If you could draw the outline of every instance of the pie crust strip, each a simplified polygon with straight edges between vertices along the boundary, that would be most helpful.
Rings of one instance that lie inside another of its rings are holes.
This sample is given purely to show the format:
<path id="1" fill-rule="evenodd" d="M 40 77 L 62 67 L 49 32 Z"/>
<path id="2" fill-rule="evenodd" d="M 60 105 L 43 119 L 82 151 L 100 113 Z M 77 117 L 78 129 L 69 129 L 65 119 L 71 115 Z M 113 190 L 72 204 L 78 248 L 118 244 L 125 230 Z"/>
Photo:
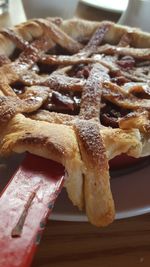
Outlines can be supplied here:
<path id="1" fill-rule="evenodd" d="M 102 82 L 107 76 L 107 70 L 103 68 L 100 64 L 94 64 L 82 92 L 82 98 L 80 112 L 80 118 L 75 121 L 74 125 L 78 140 L 82 159 L 85 165 L 84 178 L 84 197 L 86 213 L 91 223 L 97 226 L 105 226 L 114 220 L 115 213 L 114 204 L 110 188 L 108 160 L 106 154 L 105 147 L 100 132 L 100 126 L 96 123 L 99 119 L 100 111 L 101 94 Z"/>

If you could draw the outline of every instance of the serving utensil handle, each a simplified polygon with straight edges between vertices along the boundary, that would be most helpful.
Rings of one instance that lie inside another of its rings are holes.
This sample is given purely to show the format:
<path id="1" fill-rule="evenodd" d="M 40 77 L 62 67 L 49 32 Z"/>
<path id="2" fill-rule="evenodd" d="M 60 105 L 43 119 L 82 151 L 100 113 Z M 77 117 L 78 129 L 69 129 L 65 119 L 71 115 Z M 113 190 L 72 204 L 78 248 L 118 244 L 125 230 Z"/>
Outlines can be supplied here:
<path id="1" fill-rule="evenodd" d="M 41 235 L 44 229 L 48 217 L 52 210 L 55 201 L 63 185 L 64 177 L 64 170 L 63 166 L 53 161 L 29 154 L 28 154 L 23 162 L 19 167 L 2 193 L 0 199 L 0 267 L 29 267 L 35 252 L 36 248 L 40 241 Z"/>

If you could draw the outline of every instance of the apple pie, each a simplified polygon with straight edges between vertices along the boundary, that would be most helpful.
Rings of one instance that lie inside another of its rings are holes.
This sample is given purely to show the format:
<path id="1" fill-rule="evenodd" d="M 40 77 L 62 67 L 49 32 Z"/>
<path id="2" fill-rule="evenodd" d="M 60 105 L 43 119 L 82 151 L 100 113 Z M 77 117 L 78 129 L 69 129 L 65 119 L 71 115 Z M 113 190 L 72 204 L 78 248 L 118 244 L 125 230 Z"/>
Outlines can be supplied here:
<path id="1" fill-rule="evenodd" d="M 0 34 L 0 157 L 6 157 L 12 153 L 22 153 L 26 151 L 58 162 L 65 166 L 66 174 L 65 186 L 70 200 L 81 210 L 85 211 L 90 222 L 97 226 L 106 226 L 114 220 L 115 214 L 115 208 L 110 186 L 109 160 L 123 153 L 133 157 L 138 158 L 150 155 L 150 35 L 138 29 L 118 25 L 110 21 L 96 22 L 74 19 L 65 21 L 59 18 L 47 18 L 45 19 L 33 19 L 9 29 L 1 29 Z"/>

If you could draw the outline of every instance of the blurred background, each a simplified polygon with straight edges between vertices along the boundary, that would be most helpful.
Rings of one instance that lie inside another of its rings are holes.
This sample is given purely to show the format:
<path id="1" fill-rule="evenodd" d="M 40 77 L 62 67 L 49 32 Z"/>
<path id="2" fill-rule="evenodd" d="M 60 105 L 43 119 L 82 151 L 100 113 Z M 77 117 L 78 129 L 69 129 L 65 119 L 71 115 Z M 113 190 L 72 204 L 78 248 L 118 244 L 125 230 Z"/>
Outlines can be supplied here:
<path id="1" fill-rule="evenodd" d="M 1 14 L 0 22 L 1 26 L 5 25 L 6 26 L 19 23 L 27 19 L 38 17 L 58 16 L 64 19 L 69 19 L 73 17 L 81 18 L 91 20 L 95 20 L 99 21 L 104 20 L 110 20 L 122 24 L 137 27 L 139 27 L 143 30 L 150 32 L 150 0 L 113 0 L 115 1 L 107 0 L 0 0 L 0 16 Z"/>
<path id="2" fill-rule="evenodd" d="M 37 0 L 22 0 L 23 4 L 26 14 L 27 18 L 39 17 L 54 16 L 60 16 L 65 19 L 68 19 L 74 16 L 81 17 L 85 19 L 98 20 L 112 20 L 119 23 L 119 24 L 123 24 L 132 26 L 139 27 L 146 31 L 150 31 L 150 20 L 149 16 L 150 12 L 150 0 L 116 0 L 112 1 L 108 0 L 63 0 L 41 0 L 43 1 Z"/>

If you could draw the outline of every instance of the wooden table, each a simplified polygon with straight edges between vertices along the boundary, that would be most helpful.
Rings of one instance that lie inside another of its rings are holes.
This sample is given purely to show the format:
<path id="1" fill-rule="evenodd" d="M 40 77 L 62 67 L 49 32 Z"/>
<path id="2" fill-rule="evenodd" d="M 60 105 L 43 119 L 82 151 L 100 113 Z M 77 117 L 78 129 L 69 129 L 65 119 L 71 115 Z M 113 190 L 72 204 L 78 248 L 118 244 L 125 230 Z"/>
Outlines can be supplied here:
<path id="1" fill-rule="evenodd" d="M 51 221 L 48 222 L 47 226 L 33 262 L 32 267 L 90 267 L 141 267 L 150 267 L 150 214 L 123 220 L 118 220 L 108 227 L 103 229 L 99 229 L 87 223 L 86 223 Z M 25 20 L 25 15 L 21 5 L 20 0 L 10 0 L 10 13 L 0 17 L 0 26 L 15 24 Z M 78 7 L 76 15 L 83 18 L 95 20 L 110 19 L 116 22 L 119 18 L 119 15 L 106 12 L 87 7 L 80 3 Z M 17 9 L 17 17 L 15 14 Z"/>
<path id="2" fill-rule="evenodd" d="M 149 267 L 150 263 L 150 215 L 143 215 L 135 218 L 115 221 L 113 224 L 108 227 L 103 229 L 99 229 L 87 223 L 63 222 L 49 221 L 40 245 L 37 251 L 32 267 L 109 267 Z"/>

